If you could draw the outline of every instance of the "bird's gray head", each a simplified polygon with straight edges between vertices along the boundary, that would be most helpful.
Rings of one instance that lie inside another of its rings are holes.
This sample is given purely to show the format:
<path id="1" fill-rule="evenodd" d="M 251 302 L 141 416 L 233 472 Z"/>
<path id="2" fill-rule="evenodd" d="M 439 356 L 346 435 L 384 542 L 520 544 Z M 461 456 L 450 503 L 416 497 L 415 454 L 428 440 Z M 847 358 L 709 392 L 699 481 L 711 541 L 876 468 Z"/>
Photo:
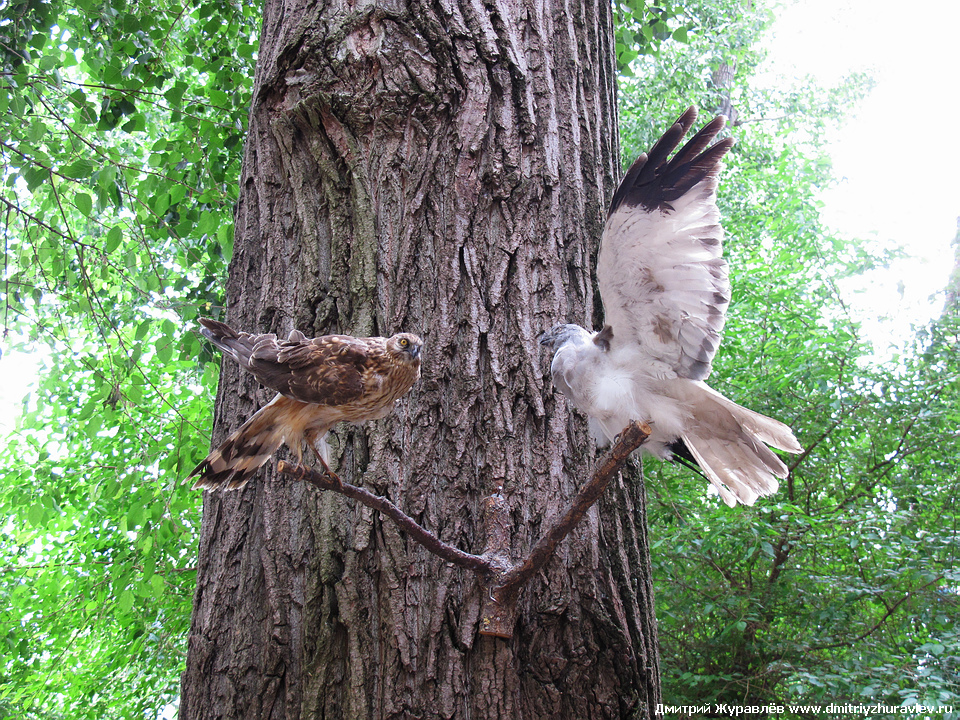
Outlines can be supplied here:
<path id="1" fill-rule="evenodd" d="M 574 324 L 563 324 L 555 326 L 540 336 L 539 341 L 540 345 L 546 346 L 555 352 L 570 341 L 578 344 L 589 341 L 591 334 L 583 328 Z"/>
<path id="2" fill-rule="evenodd" d="M 422 340 L 418 336 L 411 333 L 399 333 L 390 337 L 387 341 L 387 348 L 390 353 L 405 362 L 412 363 L 419 365 L 420 361 L 420 355 L 423 344 Z"/>

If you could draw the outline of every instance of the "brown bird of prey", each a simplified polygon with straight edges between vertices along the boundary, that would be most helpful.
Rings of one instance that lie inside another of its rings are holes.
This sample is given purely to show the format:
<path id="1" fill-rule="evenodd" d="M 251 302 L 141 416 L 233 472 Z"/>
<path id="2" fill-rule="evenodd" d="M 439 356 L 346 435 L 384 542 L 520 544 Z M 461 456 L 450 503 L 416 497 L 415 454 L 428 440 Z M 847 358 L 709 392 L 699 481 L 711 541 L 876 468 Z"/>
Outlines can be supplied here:
<path id="1" fill-rule="evenodd" d="M 541 343 L 554 351 L 551 368 L 553 384 L 589 417 L 591 430 L 601 444 L 611 441 L 633 420 L 647 421 L 653 432 L 642 448 L 646 453 L 699 468 L 728 505 L 753 504 L 758 497 L 774 493 L 789 470 L 768 446 L 796 454 L 803 450 L 788 426 L 738 405 L 706 385 L 731 297 L 727 264 L 722 255 L 723 232 L 715 196 L 722 159 L 734 142 L 729 137 L 713 143 L 726 121 L 721 115 L 710 122 L 673 156 L 669 157 L 695 122 L 697 113 L 691 106 L 648 152 L 640 155 L 627 172 L 611 201 L 598 256 L 597 275 L 606 324 L 598 333 L 571 324 L 555 326 L 541 337 Z"/>
<path id="2" fill-rule="evenodd" d="M 276 390 L 279 394 L 208 455 L 192 472 L 190 477 L 198 477 L 193 487 L 237 489 L 243 486 L 284 442 L 295 451 L 301 461 L 304 442 L 312 449 L 326 469 L 326 447 L 323 436 L 338 421 L 358 422 L 386 417 L 394 408 L 395 402 L 409 391 L 420 375 L 422 340 L 414 334 L 401 333 L 388 338 L 377 337 L 359 338 L 343 335 L 331 335 L 308 339 L 298 331 L 293 331 L 286 341 L 278 341 L 275 334 L 252 335 L 235 331 L 223 323 L 203 318 L 201 332 L 218 348 L 232 357 L 264 386 Z"/>

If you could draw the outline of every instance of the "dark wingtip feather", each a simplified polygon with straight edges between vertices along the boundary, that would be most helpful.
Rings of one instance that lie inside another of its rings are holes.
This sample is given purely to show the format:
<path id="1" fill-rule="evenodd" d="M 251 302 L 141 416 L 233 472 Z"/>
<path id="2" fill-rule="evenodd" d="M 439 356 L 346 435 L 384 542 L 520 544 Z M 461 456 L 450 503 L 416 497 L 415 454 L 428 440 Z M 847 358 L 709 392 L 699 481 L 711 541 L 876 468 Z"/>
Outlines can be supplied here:
<path id="1" fill-rule="evenodd" d="M 649 160 L 649 166 L 654 172 L 664 163 L 683 138 L 689 131 L 696 119 L 698 114 L 696 108 L 691 106 L 668 128 L 647 153 Z"/>
<path id="2" fill-rule="evenodd" d="M 642 172 L 648 161 L 648 157 L 646 153 L 641 153 L 630 167 L 613 195 L 608 212 L 608 217 L 619 208 L 626 198 L 627 194 L 635 184 L 638 176 Z"/>
<path id="3" fill-rule="evenodd" d="M 671 160 L 671 164 L 681 165 L 692 160 L 704 150 L 722 130 L 725 126 L 726 122 L 726 118 L 722 115 L 718 115 L 697 132 Z"/>
<path id="4" fill-rule="evenodd" d="M 622 205 L 641 206 L 649 212 L 682 196 L 705 178 L 715 174 L 718 170 L 722 159 L 734 143 L 733 138 L 725 138 L 710 145 L 726 124 L 725 116 L 719 115 L 709 122 L 671 158 L 667 159 L 695 122 L 697 115 L 695 107 L 690 107 L 663 135 L 654 145 L 648 153 L 641 154 L 628 171 L 614 195 L 607 216 L 611 215 Z"/>
<path id="5" fill-rule="evenodd" d="M 676 165 L 676 157 L 671 163 L 672 170 L 668 170 L 671 176 L 664 178 L 663 185 L 671 191 L 664 194 L 664 202 L 669 202 L 682 196 L 705 178 L 715 176 L 719 170 L 722 159 L 735 143 L 734 138 L 724 138 L 687 163 Z"/>

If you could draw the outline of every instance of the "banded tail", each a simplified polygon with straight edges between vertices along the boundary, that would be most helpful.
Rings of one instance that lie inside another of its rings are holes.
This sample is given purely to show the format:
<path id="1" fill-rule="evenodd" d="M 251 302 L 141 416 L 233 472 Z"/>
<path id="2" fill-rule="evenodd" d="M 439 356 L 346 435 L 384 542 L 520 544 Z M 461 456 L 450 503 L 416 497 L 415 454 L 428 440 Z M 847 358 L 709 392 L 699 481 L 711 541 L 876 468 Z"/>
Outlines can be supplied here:
<path id="1" fill-rule="evenodd" d="M 277 422 L 277 405 L 282 396 L 278 396 L 254 415 L 195 467 L 188 478 L 198 477 L 193 488 L 220 489 L 238 489 L 243 487 L 256 472 L 277 450 L 285 439 L 283 424 Z"/>

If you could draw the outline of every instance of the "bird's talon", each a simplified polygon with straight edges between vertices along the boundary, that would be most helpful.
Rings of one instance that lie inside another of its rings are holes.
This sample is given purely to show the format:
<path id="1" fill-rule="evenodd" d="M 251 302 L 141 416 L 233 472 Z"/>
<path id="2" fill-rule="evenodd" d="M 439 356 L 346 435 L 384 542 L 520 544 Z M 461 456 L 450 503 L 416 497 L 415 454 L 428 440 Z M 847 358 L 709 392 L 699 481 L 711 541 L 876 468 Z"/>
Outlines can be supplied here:
<path id="1" fill-rule="evenodd" d="M 323 468 L 323 473 L 329 478 L 335 482 L 339 490 L 343 490 L 343 481 L 329 466 L 323 457 L 318 452 L 317 456 Z"/>

